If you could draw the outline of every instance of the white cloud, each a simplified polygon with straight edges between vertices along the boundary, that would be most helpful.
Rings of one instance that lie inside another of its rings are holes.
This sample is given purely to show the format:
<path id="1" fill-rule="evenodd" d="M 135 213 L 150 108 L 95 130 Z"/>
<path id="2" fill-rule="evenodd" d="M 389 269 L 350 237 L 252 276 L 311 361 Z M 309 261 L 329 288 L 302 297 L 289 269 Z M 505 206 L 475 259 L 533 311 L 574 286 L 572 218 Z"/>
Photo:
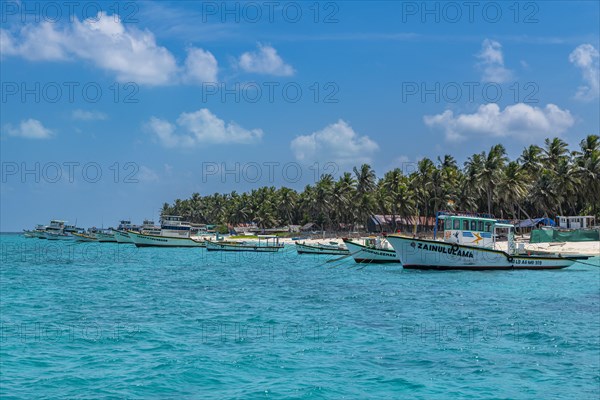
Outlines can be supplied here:
<path id="1" fill-rule="evenodd" d="M 51 130 L 43 126 L 43 124 L 38 120 L 29 118 L 31 119 L 23 120 L 21 121 L 18 127 L 14 128 L 9 123 L 5 127 L 6 132 L 11 136 L 26 138 L 31 139 L 46 139 L 51 137 L 53 133 Z"/>
<path id="2" fill-rule="evenodd" d="M 101 120 L 105 120 L 109 117 L 106 114 L 98 111 L 87 111 L 79 109 L 77 109 L 72 112 L 72 118 L 76 120 L 89 121 Z"/>
<path id="3" fill-rule="evenodd" d="M 482 44 L 481 52 L 477 54 L 477 58 L 481 60 L 478 64 L 478 68 L 482 69 L 483 74 L 481 79 L 485 82 L 490 82 L 501 83 L 509 81 L 512 77 L 512 72 L 504 67 L 504 61 L 501 43 L 489 39 L 485 39 Z"/>
<path id="4" fill-rule="evenodd" d="M 206 82 L 217 82 L 218 65 L 217 61 L 211 53 L 197 48 L 192 48 L 188 50 L 188 54 L 185 63 L 185 70 L 183 78 L 185 82 L 199 83 Z"/>
<path id="5" fill-rule="evenodd" d="M 319 131 L 314 132 L 308 135 L 299 136 L 291 141 L 291 148 L 297 160 L 302 161 L 312 161 L 316 160 L 338 162 L 336 163 L 347 165 L 352 164 L 356 165 L 371 162 L 371 157 L 379 147 L 376 143 L 367 136 L 360 136 L 344 121 L 340 119 L 338 122 L 329 125 Z"/>
<path id="6" fill-rule="evenodd" d="M 278 76 L 292 76 L 295 72 L 292 67 L 284 62 L 282 58 L 278 55 L 276 50 L 272 46 L 266 45 L 258 44 L 258 50 L 254 52 L 246 52 L 241 55 L 239 59 L 239 65 L 244 71 L 248 72 L 273 75 Z"/>
<path id="7" fill-rule="evenodd" d="M 174 125 L 165 120 L 153 117 L 147 122 L 147 127 L 156 137 L 163 146 L 169 148 L 184 147 L 193 147 L 211 144 L 229 144 L 233 143 L 246 144 L 257 142 L 262 138 L 264 132 L 260 129 L 247 130 L 232 122 L 226 123 L 208 110 L 204 108 L 194 112 L 181 114 Z"/>
<path id="8" fill-rule="evenodd" d="M 118 81 L 123 82 L 132 81 L 139 84 L 152 85 L 165 85 L 177 83 L 183 79 L 181 75 L 191 77 L 195 81 L 204 76 L 214 77 L 216 73 L 216 61 L 211 54 L 200 49 L 189 49 L 185 67 L 179 67 L 173 54 L 166 48 L 158 45 L 152 32 L 122 24 L 118 16 L 99 12 L 97 17 L 84 20 L 74 19 L 72 23 L 63 26 L 47 22 L 25 25 L 15 36 L 5 30 L 0 30 L 0 39 L 2 46 L 2 56 L 19 56 L 32 61 L 64 61 L 78 59 L 90 62 L 97 67 L 115 74 Z M 211 65 L 207 72 L 202 73 L 202 66 Z M 201 62 L 201 55 L 207 61 Z"/>
<path id="9" fill-rule="evenodd" d="M 158 182 L 159 180 L 159 176 L 155 171 L 148 167 L 142 165 L 141 167 L 140 165 L 139 171 L 136 177 L 140 181 L 145 183 L 154 182 Z"/>
<path id="10" fill-rule="evenodd" d="M 569 55 L 569 61 L 581 70 L 583 79 L 586 84 L 579 87 L 575 96 L 577 99 L 589 101 L 594 99 L 600 96 L 600 88 L 599 81 L 600 77 L 599 56 L 598 50 L 590 44 L 581 44 Z"/>
<path id="11" fill-rule="evenodd" d="M 530 140 L 534 137 L 542 138 L 561 134 L 574 124 L 574 119 L 569 110 L 563 110 L 553 104 L 547 104 L 545 108 L 540 108 L 521 103 L 509 106 L 502 110 L 494 103 L 479 106 L 478 110 L 472 114 L 460 114 L 455 116 L 451 110 L 447 110 L 440 114 L 424 117 L 425 124 L 430 127 L 438 127 L 443 129 L 448 140 L 454 141 L 465 139 L 467 135 L 478 136 L 485 135 L 495 137 L 513 137 L 524 140 Z"/>

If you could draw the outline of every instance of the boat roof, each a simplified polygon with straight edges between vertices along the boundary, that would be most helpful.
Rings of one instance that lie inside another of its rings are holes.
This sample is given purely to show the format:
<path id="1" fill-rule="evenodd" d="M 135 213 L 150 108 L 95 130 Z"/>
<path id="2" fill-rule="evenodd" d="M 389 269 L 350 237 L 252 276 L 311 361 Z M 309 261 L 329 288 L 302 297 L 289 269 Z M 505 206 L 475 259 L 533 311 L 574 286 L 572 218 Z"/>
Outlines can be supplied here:
<path id="1" fill-rule="evenodd" d="M 258 238 L 268 239 L 269 238 L 278 238 L 278 236 L 274 235 L 257 235 Z"/>
<path id="2" fill-rule="evenodd" d="M 496 227 L 507 228 L 512 228 L 515 226 L 512 224 L 500 223 L 496 223 L 495 225 Z"/>
<path id="3" fill-rule="evenodd" d="M 440 215 L 439 218 L 440 219 L 456 218 L 474 220 L 480 220 L 485 221 L 494 222 L 498 221 L 496 219 L 480 217 L 471 216 L 453 215 Z"/>

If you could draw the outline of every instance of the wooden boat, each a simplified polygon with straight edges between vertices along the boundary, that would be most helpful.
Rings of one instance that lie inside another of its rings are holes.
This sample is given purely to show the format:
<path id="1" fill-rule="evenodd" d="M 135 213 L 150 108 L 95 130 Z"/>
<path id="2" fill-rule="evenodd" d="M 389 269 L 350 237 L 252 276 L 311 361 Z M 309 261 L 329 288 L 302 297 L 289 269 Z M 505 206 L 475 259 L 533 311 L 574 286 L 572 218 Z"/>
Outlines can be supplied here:
<path id="1" fill-rule="evenodd" d="M 112 231 L 112 232 L 118 244 L 124 244 L 128 243 L 133 244 L 133 240 L 132 239 L 127 231 L 115 230 Z"/>
<path id="2" fill-rule="evenodd" d="M 387 239 L 393 247 L 405 269 L 462 270 L 554 269 L 560 269 L 568 267 L 577 261 L 591 258 L 587 256 L 577 255 L 568 257 L 554 254 L 536 255 L 520 254 L 516 251 L 514 236 L 514 225 L 498 222 L 496 219 L 465 214 L 443 214 L 436 216 L 436 229 L 439 220 L 443 221 L 443 240 L 434 240 L 437 235 L 437 229 L 433 240 L 414 238 L 397 235 L 389 235 Z M 505 236 L 508 241 L 508 251 L 497 250 L 497 239 Z"/>
<path id="3" fill-rule="evenodd" d="M 394 250 L 385 239 L 379 238 L 365 238 L 362 243 L 349 239 L 344 238 L 343 240 L 354 260 L 358 263 L 401 263 Z"/>
<path id="4" fill-rule="evenodd" d="M 51 240 L 73 240 L 74 238 L 73 234 L 68 234 L 61 232 L 45 232 L 44 235 L 46 239 Z"/>
<path id="5" fill-rule="evenodd" d="M 94 234 L 98 242 L 112 242 L 117 243 L 117 240 L 114 233 L 110 230 L 98 230 L 94 232 Z"/>
<path id="6" fill-rule="evenodd" d="M 133 240 L 129 235 L 128 231 L 136 231 L 138 226 L 133 225 L 130 220 L 121 220 L 117 228 L 116 229 L 112 229 L 112 233 L 117 243 L 122 244 L 126 244 L 128 243 L 133 244 Z"/>
<path id="7" fill-rule="evenodd" d="M 258 235 L 258 243 L 238 242 L 211 241 L 205 240 L 206 248 L 209 251 L 225 251 L 248 252 L 277 252 L 285 246 L 279 243 L 279 237 L 272 235 Z"/>
<path id="8" fill-rule="evenodd" d="M 73 236 L 75 241 L 82 242 L 95 242 L 100 241 L 95 237 L 87 234 L 81 233 L 72 233 Z"/>
<path id="9" fill-rule="evenodd" d="M 336 243 L 332 244 L 322 244 L 318 243 L 314 244 L 309 244 L 295 242 L 296 249 L 298 254 L 308 254 L 331 255 L 343 255 L 350 254 L 350 252 L 347 248 Z"/>

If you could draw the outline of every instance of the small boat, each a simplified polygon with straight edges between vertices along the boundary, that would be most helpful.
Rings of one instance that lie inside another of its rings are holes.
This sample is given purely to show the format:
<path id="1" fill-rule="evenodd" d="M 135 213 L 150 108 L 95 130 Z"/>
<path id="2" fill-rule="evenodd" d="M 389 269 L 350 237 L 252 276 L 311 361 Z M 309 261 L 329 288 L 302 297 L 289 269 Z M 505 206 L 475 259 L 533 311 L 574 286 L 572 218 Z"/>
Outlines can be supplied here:
<path id="1" fill-rule="evenodd" d="M 272 235 L 258 235 L 258 242 L 252 243 L 247 242 L 215 241 L 205 240 L 206 248 L 209 251 L 225 251 L 248 252 L 277 252 L 285 246 L 279 243 L 279 237 Z"/>
<path id="2" fill-rule="evenodd" d="M 129 231 L 137 231 L 138 227 L 132 224 L 130 220 L 121 220 L 117 228 L 112 230 L 115 240 L 120 244 L 128 243 L 132 244 L 134 243 L 128 232 Z"/>
<path id="3" fill-rule="evenodd" d="M 66 232 L 65 221 L 59 220 L 51 220 L 49 225 L 48 225 L 43 233 L 44 238 L 50 240 L 72 240 L 73 238 L 71 232 Z"/>
<path id="4" fill-rule="evenodd" d="M 73 240 L 74 238 L 75 237 L 71 234 L 67 234 L 62 232 L 46 232 L 44 237 L 48 240 Z"/>
<path id="5" fill-rule="evenodd" d="M 162 217 L 162 222 L 160 230 L 151 234 L 149 233 L 136 232 L 131 230 L 127 232 L 129 236 L 137 247 L 206 247 L 205 241 L 191 239 L 191 225 L 187 222 L 182 221 L 182 216 L 170 216 L 166 215 Z"/>
<path id="6" fill-rule="evenodd" d="M 82 242 L 95 242 L 99 241 L 97 238 L 89 234 L 74 232 L 76 233 L 72 233 L 73 236 L 75 241 Z"/>
<path id="7" fill-rule="evenodd" d="M 24 229 L 23 232 L 24 237 L 29 238 L 37 238 L 46 239 L 45 234 L 47 227 L 47 226 L 40 224 L 38 224 L 35 229 L 31 230 L 28 230 Z"/>
<path id="8" fill-rule="evenodd" d="M 41 239 L 45 239 L 45 235 L 44 234 L 46 230 L 47 226 L 40 224 L 38 224 L 35 229 L 36 230 L 30 231 L 29 230 L 29 234 L 33 237 Z"/>
<path id="9" fill-rule="evenodd" d="M 97 240 L 99 242 L 112 242 L 116 243 L 117 241 L 112 229 L 97 229 L 93 231 L 93 235 Z"/>
<path id="10" fill-rule="evenodd" d="M 350 254 L 350 251 L 345 247 L 338 244 L 334 242 L 330 242 L 330 244 L 322 244 L 318 243 L 314 244 L 305 244 L 305 242 L 300 243 L 296 242 L 295 244 L 296 248 L 298 254 L 309 254 L 332 255 L 345 255 Z"/>
<path id="11" fill-rule="evenodd" d="M 589 256 L 578 255 L 565 257 L 557 254 L 521 254 L 517 252 L 514 237 L 514 226 L 488 217 L 481 217 L 475 214 L 459 214 L 439 213 L 436 217 L 436 227 L 433 240 L 395 235 L 389 235 L 387 239 L 393 247 L 405 269 L 460 270 L 494 270 L 533 269 L 537 270 L 565 268 L 580 260 L 588 260 Z M 506 237 L 508 242 L 508 251 L 497 249 L 497 239 Z M 442 221 L 443 231 L 443 240 L 436 240 L 438 221 Z"/>
<path id="12" fill-rule="evenodd" d="M 358 263 L 401 263 L 396 254 L 396 253 L 387 240 L 383 238 L 368 238 L 364 238 L 362 243 L 344 237 L 343 240 L 354 260 Z"/>

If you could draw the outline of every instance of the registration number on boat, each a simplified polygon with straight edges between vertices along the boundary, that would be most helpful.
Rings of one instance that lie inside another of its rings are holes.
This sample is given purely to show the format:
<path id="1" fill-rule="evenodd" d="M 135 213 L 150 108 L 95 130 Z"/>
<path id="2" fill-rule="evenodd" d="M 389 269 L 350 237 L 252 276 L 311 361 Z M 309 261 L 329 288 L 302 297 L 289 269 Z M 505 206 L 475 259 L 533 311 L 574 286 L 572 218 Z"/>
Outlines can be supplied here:
<path id="1" fill-rule="evenodd" d="M 515 262 L 515 264 L 526 265 L 542 265 L 542 261 L 538 260 L 530 260 L 516 259 Z"/>

